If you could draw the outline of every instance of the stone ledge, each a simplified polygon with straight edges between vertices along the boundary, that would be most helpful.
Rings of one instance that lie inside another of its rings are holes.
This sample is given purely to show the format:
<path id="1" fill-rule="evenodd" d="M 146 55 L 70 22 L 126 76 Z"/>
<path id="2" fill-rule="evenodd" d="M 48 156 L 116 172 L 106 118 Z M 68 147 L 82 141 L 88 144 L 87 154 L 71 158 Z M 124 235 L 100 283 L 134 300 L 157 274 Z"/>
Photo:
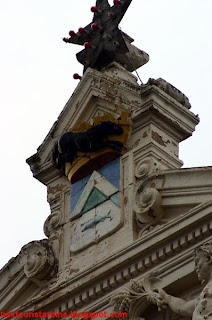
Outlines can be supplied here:
<path id="1" fill-rule="evenodd" d="M 178 89 L 168 82 L 161 78 L 156 79 L 150 78 L 147 83 L 146 86 L 153 85 L 157 86 L 159 88 L 169 95 L 188 109 L 192 108 L 191 107 L 191 105 L 187 96 L 184 94 Z"/>
<path id="2" fill-rule="evenodd" d="M 106 263 L 99 265 L 68 281 L 56 287 L 43 292 L 42 297 L 32 299 L 20 308 L 27 309 L 32 305 L 37 304 L 36 308 L 47 308 L 53 305 L 57 304 L 57 300 L 65 300 L 69 309 L 78 308 L 91 301 L 105 295 L 107 292 L 119 287 L 130 279 L 146 273 L 160 265 L 164 271 L 170 269 L 167 263 L 173 261 L 173 266 L 177 264 L 177 259 L 182 257 L 182 253 L 188 252 L 192 255 L 193 248 L 198 245 L 200 241 L 205 241 L 212 233 L 212 223 L 209 219 L 211 212 L 211 202 L 193 209 L 185 216 L 181 216 L 163 227 L 163 232 L 159 229 L 144 237 L 136 241 L 126 249 L 110 258 L 108 263 L 111 263 L 110 269 Z M 115 269 L 120 271 L 114 272 L 108 277 L 103 276 L 110 270 Z M 98 275 L 96 275 L 96 282 L 90 275 L 98 269 Z M 151 243 L 154 237 L 154 243 L 151 251 Z M 130 262 L 126 255 L 130 254 Z M 95 285 L 91 286 L 91 278 Z M 81 281 L 81 289 L 79 286 Z M 156 242 L 157 247 L 154 246 Z M 128 262 L 126 267 L 126 260 Z"/>

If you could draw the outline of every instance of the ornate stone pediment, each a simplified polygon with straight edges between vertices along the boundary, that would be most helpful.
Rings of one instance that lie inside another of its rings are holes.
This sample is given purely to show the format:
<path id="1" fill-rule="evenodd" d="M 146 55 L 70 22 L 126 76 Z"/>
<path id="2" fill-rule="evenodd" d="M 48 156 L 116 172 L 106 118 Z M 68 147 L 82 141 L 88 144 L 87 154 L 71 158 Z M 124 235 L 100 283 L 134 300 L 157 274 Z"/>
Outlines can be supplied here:
<path id="1" fill-rule="evenodd" d="M 76 90 L 35 155 L 28 160 L 34 176 L 47 186 L 47 196 L 51 212 L 44 225 L 44 230 L 48 240 L 32 243 L 24 247 L 21 254 L 0 273 L 0 279 L 3 286 L 1 309 L 38 310 L 59 310 L 63 311 L 78 310 L 83 311 L 110 310 L 109 303 L 111 297 L 115 292 L 129 285 L 129 279 L 139 281 L 152 272 L 157 271 L 161 279 L 161 288 L 188 290 L 191 283 L 196 286 L 199 282 L 195 276 L 192 255 L 193 249 L 211 238 L 211 220 L 212 168 L 202 168 L 180 169 L 182 162 L 179 158 L 178 150 L 180 142 L 192 134 L 199 119 L 188 108 L 188 101 L 170 86 L 160 82 L 138 86 L 134 76 L 122 67 L 114 64 L 101 72 L 95 70 L 87 69 Z M 83 157 L 78 161 L 66 165 L 66 176 L 56 169 L 51 159 L 51 151 L 54 144 L 63 133 L 74 129 L 85 130 L 80 126 L 90 126 L 106 117 L 118 124 L 123 120 L 123 114 L 127 114 L 126 121 L 130 134 L 125 136 L 124 147 L 116 156 L 105 161 L 104 157 L 108 155 L 108 150 L 102 153 L 103 161 L 95 167 L 91 167 L 91 155 L 88 161 Z M 132 319 L 148 306 L 144 300 L 141 306 L 135 303 Z M 27 288 L 28 299 L 24 295 L 16 302 L 10 298 L 15 289 L 14 299 Z M 86 171 L 76 178 L 79 167 Z"/>

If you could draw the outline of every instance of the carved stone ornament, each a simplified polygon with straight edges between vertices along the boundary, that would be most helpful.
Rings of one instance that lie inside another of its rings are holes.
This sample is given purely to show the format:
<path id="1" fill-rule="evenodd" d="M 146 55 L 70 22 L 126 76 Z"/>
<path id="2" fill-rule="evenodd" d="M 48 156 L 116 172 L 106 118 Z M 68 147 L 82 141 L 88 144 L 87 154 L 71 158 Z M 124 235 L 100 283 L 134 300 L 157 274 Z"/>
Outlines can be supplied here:
<path id="1" fill-rule="evenodd" d="M 179 315 L 188 317 L 193 320 L 212 320 L 212 241 L 211 241 L 195 249 L 195 268 L 199 279 L 205 286 L 200 294 L 198 298 L 188 301 L 182 299 L 168 294 L 161 288 L 156 288 L 152 289 L 151 284 L 146 286 L 141 285 L 137 282 L 132 284 L 130 288 L 125 289 L 126 295 L 120 294 L 113 298 L 112 302 L 115 302 L 115 306 L 122 310 L 128 310 L 131 319 L 135 319 L 134 315 L 131 317 L 133 301 L 137 300 L 137 306 L 142 305 L 142 298 L 144 298 L 148 301 L 157 306 L 159 312 L 165 310 L 169 307 L 171 311 Z"/>
<path id="2" fill-rule="evenodd" d="M 48 216 L 44 224 L 44 232 L 47 237 L 50 237 L 51 234 L 57 231 L 60 226 L 61 220 L 61 215 L 60 211 L 57 211 L 52 214 Z"/>
<path id="3" fill-rule="evenodd" d="M 158 87 L 176 100 L 189 110 L 191 107 L 191 105 L 188 98 L 178 89 L 163 79 L 161 78 L 157 79 L 157 80 L 150 78 L 145 86 L 154 85 Z"/>
<path id="4" fill-rule="evenodd" d="M 128 319 L 133 320 L 137 320 L 143 311 L 150 305 L 153 300 L 156 304 L 159 303 L 158 298 L 158 293 L 153 292 L 153 285 L 154 281 L 160 281 L 160 279 L 156 277 L 156 273 L 154 274 L 151 273 L 143 279 L 139 281 L 131 280 L 130 285 L 119 292 L 113 295 L 110 301 L 110 304 L 113 305 L 115 312 L 126 312 L 128 315 Z"/>
<path id="5" fill-rule="evenodd" d="M 158 169 L 157 163 L 152 159 L 150 158 L 146 158 L 148 159 L 144 159 L 140 160 L 136 166 L 135 170 L 135 174 L 136 178 L 140 179 L 144 179 L 145 178 L 149 175 L 151 175 L 154 171 Z"/>
<path id="6" fill-rule="evenodd" d="M 24 246 L 21 251 L 21 262 L 24 267 L 24 272 L 27 277 L 31 280 L 40 285 L 42 280 L 48 280 L 53 277 L 55 273 L 57 265 L 53 252 L 51 248 L 48 243 L 48 240 L 44 240 L 38 241 L 34 241 Z"/>
<path id="7" fill-rule="evenodd" d="M 147 230 L 151 231 L 150 227 L 154 228 L 160 221 L 163 222 L 162 219 L 164 216 L 164 211 L 162 207 L 162 201 L 161 196 L 158 190 L 152 187 L 148 187 L 143 189 L 143 187 L 139 186 L 136 191 L 135 196 L 133 210 L 135 211 L 136 217 L 136 221 L 138 226 L 141 230 L 139 234 L 141 236 Z"/>

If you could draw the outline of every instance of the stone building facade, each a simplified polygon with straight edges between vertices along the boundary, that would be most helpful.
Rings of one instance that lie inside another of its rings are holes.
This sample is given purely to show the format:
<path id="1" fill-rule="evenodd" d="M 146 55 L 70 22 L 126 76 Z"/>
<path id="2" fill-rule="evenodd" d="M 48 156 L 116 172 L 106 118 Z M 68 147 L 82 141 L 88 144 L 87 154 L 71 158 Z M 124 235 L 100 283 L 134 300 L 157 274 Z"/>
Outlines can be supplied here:
<path id="1" fill-rule="evenodd" d="M 0 272 L 0 312 L 55 312 L 65 319 L 73 312 L 71 317 L 82 319 L 86 316 L 75 312 L 99 312 L 98 318 L 112 319 L 115 312 L 127 312 L 128 319 L 184 319 L 183 315 L 178 315 L 169 308 L 162 312 L 144 295 L 137 297 L 127 294 L 126 290 L 145 280 L 151 288 L 164 288 L 169 294 L 188 300 L 198 297 L 202 289 L 196 274 L 193 255 L 194 249 L 212 240 L 212 167 L 190 168 L 181 168 L 183 163 L 179 158 L 179 143 L 191 136 L 199 120 L 190 110 L 189 100 L 184 94 L 163 79 L 150 79 L 147 84 L 138 85 L 137 80 L 133 74 L 117 63 L 114 62 L 101 71 L 88 68 L 62 112 L 39 148 L 36 154 L 27 160 L 34 177 L 47 186 L 47 197 L 51 212 L 44 224 L 45 240 L 33 241 L 22 248 L 18 256 L 10 260 Z M 107 147 L 92 153 L 79 153 L 74 163 L 66 163 L 64 172 L 57 170 L 52 160 L 52 150 L 55 143 L 62 134 L 68 131 L 82 132 L 103 122 L 110 121 L 122 127 L 124 134 L 111 137 L 124 145 L 119 152 Z M 125 315 L 115 314 L 120 318 Z"/>

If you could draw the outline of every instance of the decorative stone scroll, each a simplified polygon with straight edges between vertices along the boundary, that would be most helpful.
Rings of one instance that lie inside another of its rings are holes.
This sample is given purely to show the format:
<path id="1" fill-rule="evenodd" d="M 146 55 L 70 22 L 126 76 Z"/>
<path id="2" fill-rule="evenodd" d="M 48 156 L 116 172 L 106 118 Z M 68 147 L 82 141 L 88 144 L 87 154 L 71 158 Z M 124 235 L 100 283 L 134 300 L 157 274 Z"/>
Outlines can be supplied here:
<path id="1" fill-rule="evenodd" d="M 143 179 L 150 175 L 155 171 L 158 170 L 158 165 L 154 160 L 150 158 L 148 158 L 140 160 L 136 166 L 135 170 L 135 174 L 136 178 L 141 179 Z"/>
<path id="2" fill-rule="evenodd" d="M 57 263 L 54 257 L 53 251 L 49 245 L 48 240 L 45 239 L 40 241 L 34 241 L 24 246 L 21 251 L 21 262 L 24 267 L 24 272 L 27 277 L 28 278 L 40 286 L 41 286 L 44 280 L 48 280 L 52 278 L 55 274 L 57 269 Z"/>
<path id="3" fill-rule="evenodd" d="M 44 224 L 44 231 L 45 235 L 49 238 L 49 244 L 51 247 L 54 253 L 55 258 L 59 259 L 59 254 L 60 246 L 59 244 L 62 225 L 61 216 L 61 212 L 58 208 L 55 212 L 48 216 Z"/>
<path id="4" fill-rule="evenodd" d="M 56 211 L 52 214 L 48 216 L 44 224 L 44 232 L 47 237 L 51 236 L 50 235 L 58 230 L 61 224 L 61 213 L 58 209 L 58 211 Z"/>
<path id="5" fill-rule="evenodd" d="M 145 232 L 150 231 L 160 222 L 165 222 L 161 220 L 164 216 L 164 211 L 162 205 L 162 201 L 161 196 L 158 190 L 152 187 L 148 187 L 144 189 L 142 188 L 144 187 L 139 186 L 136 191 L 135 195 L 134 204 L 133 208 L 136 214 L 136 218 L 137 224 L 140 229 L 139 236 L 142 236 Z"/>

